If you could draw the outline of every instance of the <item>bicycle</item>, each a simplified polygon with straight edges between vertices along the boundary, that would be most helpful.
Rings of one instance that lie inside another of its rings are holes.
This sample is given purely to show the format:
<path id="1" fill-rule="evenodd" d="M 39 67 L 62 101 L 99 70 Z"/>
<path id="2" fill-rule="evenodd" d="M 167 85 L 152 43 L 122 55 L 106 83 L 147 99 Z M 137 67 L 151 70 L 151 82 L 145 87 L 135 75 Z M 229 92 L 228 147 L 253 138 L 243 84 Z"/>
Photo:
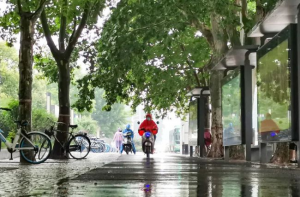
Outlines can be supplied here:
<path id="1" fill-rule="evenodd" d="M 25 128 L 29 125 L 28 121 L 14 121 L 17 125 L 17 132 L 12 143 L 7 141 L 5 137 L 1 134 L 5 132 L 3 132 L 0 128 L 0 140 L 5 143 L 6 147 L 7 145 L 7 149 L 11 154 L 11 161 L 12 159 L 12 153 L 16 151 L 17 150 L 21 151 L 20 152 L 21 157 L 26 161 L 32 164 L 39 164 L 44 162 L 48 159 L 50 155 L 52 150 L 52 146 L 50 138 L 48 136 L 41 132 L 29 132 L 28 134 Z M 7 111 L 11 112 L 11 109 L 5 108 L 0 108 L 0 110 Z M 20 144 L 17 144 L 19 141 L 20 138 Z"/>
<path id="2" fill-rule="evenodd" d="M 92 137 L 91 139 L 90 137 L 91 143 L 91 151 L 95 153 L 100 153 L 104 152 L 106 148 L 103 140 L 102 140 Z"/>
<path id="3" fill-rule="evenodd" d="M 75 125 L 69 125 L 69 126 L 72 130 L 69 134 L 68 140 L 64 143 L 61 143 L 56 136 L 58 131 L 59 132 L 63 132 L 56 129 L 54 129 L 57 124 L 66 124 L 62 122 L 52 122 L 54 123 L 50 128 L 49 130 L 45 130 L 45 134 L 49 136 L 50 139 L 53 136 L 58 143 L 60 145 L 64 152 L 66 151 L 69 155 L 75 159 L 84 159 L 89 153 L 91 149 L 91 143 L 88 137 L 84 134 L 79 134 L 73 135 L 73 130 L 79 126 Z"/>

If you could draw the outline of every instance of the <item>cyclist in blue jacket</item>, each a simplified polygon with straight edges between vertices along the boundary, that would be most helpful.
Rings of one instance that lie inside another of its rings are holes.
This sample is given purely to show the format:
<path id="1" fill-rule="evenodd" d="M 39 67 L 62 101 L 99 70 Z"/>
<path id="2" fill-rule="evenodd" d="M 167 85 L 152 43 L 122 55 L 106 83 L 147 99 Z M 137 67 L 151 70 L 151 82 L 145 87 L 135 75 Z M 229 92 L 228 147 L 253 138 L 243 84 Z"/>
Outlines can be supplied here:
<path id="1" fill-rule="evenodd" d="M 126 129 L 123 130 L 123 136 L 129 132 L 131 132 L 132 145 L 132 149 L 135 155 L 136 151 L 135 146 L 133 141 L 134 137 L 134 133 L 130 128 L 130 124 L 127 124 Z M 121 146 L 121 149 L 120 151 L 122 154 L 123 150 L 123 146 Z"/>

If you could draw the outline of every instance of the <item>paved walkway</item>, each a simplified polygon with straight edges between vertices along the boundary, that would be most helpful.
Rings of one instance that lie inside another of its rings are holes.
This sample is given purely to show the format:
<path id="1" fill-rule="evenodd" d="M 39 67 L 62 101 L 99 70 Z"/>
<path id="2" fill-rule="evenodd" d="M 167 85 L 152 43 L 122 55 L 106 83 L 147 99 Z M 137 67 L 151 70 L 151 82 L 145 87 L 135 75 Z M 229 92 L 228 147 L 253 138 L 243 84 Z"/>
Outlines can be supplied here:
<path id="1" fill-rule="evenodd" d="M 8 153 L 7 149 L 2 149 L 0 152 L 0 160 L 6 160 L 10 158 L 11 156 L 9 152 Z M 13 158 L 18 158 L 20 155 L 19 151 L 17 151 L 13 153 Z"/>
<path id="2" fill-rule="evenodd" d="M 143 196 L 180 197 L 188 196 L 219 197 L 234 197 L 238 196 L 255 197 L 276 197 L 299 196 L 300 178 L 300 170 L 295 170 L 274 168 L 270 168 L 243 163 L 228 163 L 217 161 L 210 161 L 193 158 L 180 157 L 175 155 L 157 155 L 147 160 L 143 154 L 137 155 L 123 155 L 116 160 L 103 166 L 103 167 L 92 170 L 73 179 L 62 182 L 59 187 L 58 194 L 64 194 L 67 196 L 101 196 L 115 197 L 124 196 L 128 197 Z"/>
<path id="3" fill-rule="evenodd" d="M 87 159 L 79 161 L 71 159 L 67 161 L 62 161 L 50 160 L 43 164 L 37 165 L 21 165 L 17 162 L 1 161 L 0 166 L 0 196 L 72 196 L 131 197 L 147 196 L 178 197 L 190 196 L 211 197 L 233 197 L 237 196 L 256 197 L 273 197 L 300 196 L 300 169 L 282 169 L 249 164 L 240 162 L 232 163 L 228 163 L 220 161 L 213 161 L 184 157 L 178 155 L 166 154 L 156 154 L 148 160 L 141 152 L 136 155 L 120 155 L 116 153 L 101 153 L 99 154 L 90 154 Z"/>
<path id="4" fill-rule="evenodd" d="M 78 160 L 70 159 L 66 161 L 48 159 L 45 163 L 36 165 L 25 165 L 19 164 L 19 158 L 12 161 L 6 160 L 1 160 L 0 165 L 0 196 L 65 196 L 63 192 L 57 193 L 58 186 L 61 181 L 71 179 L 76 177 L 87 172 L 100 167 L 107 163 L 111 162 L 115 160 L 120 156 L 116 153 L 90 153 L 86 159 L 82 160 Z"/>

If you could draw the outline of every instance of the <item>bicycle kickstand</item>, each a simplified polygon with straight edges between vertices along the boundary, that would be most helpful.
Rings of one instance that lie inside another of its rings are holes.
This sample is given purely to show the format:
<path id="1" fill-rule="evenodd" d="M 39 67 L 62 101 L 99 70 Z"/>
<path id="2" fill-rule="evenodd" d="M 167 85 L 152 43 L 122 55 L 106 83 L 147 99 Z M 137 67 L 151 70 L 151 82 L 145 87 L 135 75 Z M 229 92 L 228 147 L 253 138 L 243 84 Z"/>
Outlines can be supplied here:
<path id="1" fill-rule="evenodd" d="M 11 151 L 10 156 L 11 156 L 9 160 L 13 160 L 13 155 L 12 157 L 13 153 Z"/>
<path id="2" fill-rule="evenodd" d="M 13 152 L 11 150 L 10 152 L 10 156 L 11 156 L 9 160 L 13 160 L 13 155 L 12 157 Z M 12 144 L 14 140 L 14 139 L 13 137 L 11 140 Z"/>

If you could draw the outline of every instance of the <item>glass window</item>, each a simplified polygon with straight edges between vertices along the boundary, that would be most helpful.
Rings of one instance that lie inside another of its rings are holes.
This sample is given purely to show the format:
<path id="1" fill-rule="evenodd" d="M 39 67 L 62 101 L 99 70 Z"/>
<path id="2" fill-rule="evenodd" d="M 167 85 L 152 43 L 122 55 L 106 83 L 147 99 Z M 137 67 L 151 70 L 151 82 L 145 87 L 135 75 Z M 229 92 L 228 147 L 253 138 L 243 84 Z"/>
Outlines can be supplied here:
<path id="1" fill-rule="evenodd" d="M 230 74 L 224 79 L 222 89 L 222 110 L 223 132 L 223 144 L 224 146 L 235 145 L 241 144 L 241 100 L 240 77 L 240 70 L 238 69 L 231 74 Z"/>
<path id="2" fill-rule="evenodd" d="M 290 108 L 291 98 L 289 66 L 289 53 L 288 40 L 280 41 L 280 39 L 272 40 L 261 50 L 258 61 L 258 110 L 258 119 L 259 141 L 291 141 L 291 127 Z"/>

